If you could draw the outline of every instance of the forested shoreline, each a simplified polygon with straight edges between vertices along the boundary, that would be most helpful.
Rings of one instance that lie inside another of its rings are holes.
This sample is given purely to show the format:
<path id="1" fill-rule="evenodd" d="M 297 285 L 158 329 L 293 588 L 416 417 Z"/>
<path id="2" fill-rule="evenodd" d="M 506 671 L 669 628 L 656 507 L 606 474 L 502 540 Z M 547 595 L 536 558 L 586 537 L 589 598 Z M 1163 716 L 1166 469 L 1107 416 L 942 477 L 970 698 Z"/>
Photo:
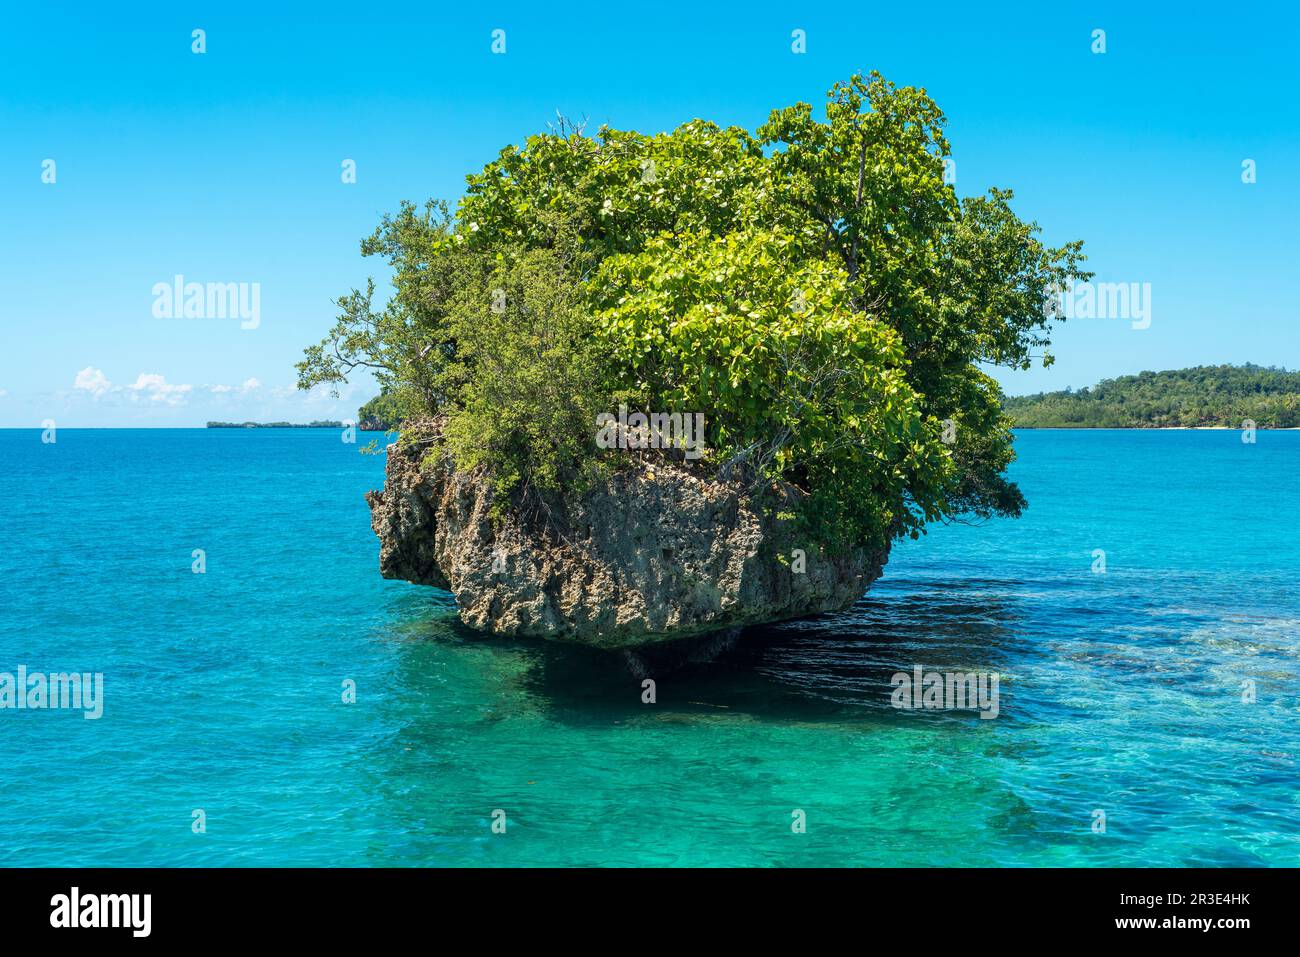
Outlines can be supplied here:
<path id="1" fill-rule="evenodd" d="M 1248 364 L 1242 365 L 1200 366 L 1181 370 L 1151 371 L 1106 380 L 1088 388 L 1003 398 L 1003 407 L 1017 428 L 1241 428 L 1248 419 L 1257 428 L 1300 428 L 1300 372 Z"/>

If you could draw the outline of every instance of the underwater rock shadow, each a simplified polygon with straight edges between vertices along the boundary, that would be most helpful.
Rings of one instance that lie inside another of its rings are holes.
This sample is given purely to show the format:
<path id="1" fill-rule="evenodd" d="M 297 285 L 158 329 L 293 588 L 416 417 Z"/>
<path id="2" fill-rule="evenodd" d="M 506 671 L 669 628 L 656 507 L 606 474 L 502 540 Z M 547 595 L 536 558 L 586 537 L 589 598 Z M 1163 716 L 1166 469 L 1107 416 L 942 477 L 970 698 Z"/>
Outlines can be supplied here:
<path id="1" fill-rule="evenodd" d="M 986 590 L 988 583 L 976 582 L 966 589 L 949 584 L 932 595 L 912 595 L 888 602 L 866 596 L 847 612 L 745 629 L 735 644 L 708 662 L 689 662 L 659 671 L 651 661 L 645 670 L 633 670 L 623 654 L 558 643 L 488 639 L 458 627 L 462 641 L 493 641 L 502 653 L 527 655 L 530 659 L 514 682 L 552 720 L 584 725 L 597 721 L 645 719 L 650 714 L 677 720 L 735 715 L 762 721 L 832 723 L 897 721 L 899 715 L 890 702 L 892 675 L 921 664 L 926 670 L 1003 672 L 1026 649 L 1017 626 L 1023 616 L 1018 602 L 981 596 L 978 600 L 963 599 L 961 592 Z M 909 718 L 935 722 L 980 720 L 974 712 L 916 712 Z M 655 703 L 644 703 L 645 679 L 654 680 Z"/>

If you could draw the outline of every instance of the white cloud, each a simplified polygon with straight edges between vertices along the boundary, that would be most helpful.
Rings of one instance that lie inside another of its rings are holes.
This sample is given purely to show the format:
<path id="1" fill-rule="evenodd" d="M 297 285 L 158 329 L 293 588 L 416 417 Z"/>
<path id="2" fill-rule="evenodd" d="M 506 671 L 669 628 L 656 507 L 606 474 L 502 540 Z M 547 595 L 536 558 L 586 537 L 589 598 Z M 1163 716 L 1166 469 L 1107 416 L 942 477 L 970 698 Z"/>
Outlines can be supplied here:
<path id="1" fill-rule="evenodd" d="M 135 402 L 145 399 L 174 406 L 184 403 L 193 386 L 186 384 L 169 384 L 163 375 L 152 373 L 140 373 L 134 383 L 123 386 L 114 386 L 101 369 L 89 366 L 75 374 L 74 388 L 78 391 L 90 394 L 96 401 L 105 395 L 124 396 Z"/>
<path id="2" fill-rule="evenodd" d="M 77 373 L 74 383 L 74 389 L 90 392 L 96 399 L 111 390 L 112 385 L 101 370 L 89 366 Z"/>
<path id="3" fill-rule="evenodd" d="M 132 393 L 133 401 L 143 396 L 154 402 L 164 402 L 170 405 L 178 405 L 183 403 L 187 394 L 194 388 L 188 384 L 169 384 L 163 375 L 141 373 L 134 384 L 127 387 Z"/>
<path id="4" fill-rule="evenodd" d="M 356 403 L 375 394 L 378 388 L 368 384 L 344 384 L 337 398 L 327 384 L 303 392 L 293 384 L 274 379 L 268 383 L 254 376 L 220 382 L 172 383 L 160 372 L 142 372 L 124 381 L 112 381 L 102 368 L 90 365 L 75 373 L 73 387 L 55 394 L 68 402 L 64 417 L 106 426 L 135 423 L 202 425 L 206 420 L 304 422 L 316 419 L 345 419 L 356 415 Z M 5 397 L 0 391 L 0 409 L 11 409 L 12 393 Z M 121 377 L 125 370 L 115 366 L 114 372 Z"/>
<path id="5" fill-rule="evenodd" d="M 277 399 L 293 400 L 306 405 L 317 406 L 334 404 L 339 401 L 350 402 L 357 393 L 359 387 L 353 384 L 333 385 L 320 384 L 308 390 L 302 390 L 292 383 L 287 385 L 274 387 L 270 390 L 273 397 Z M 335 390 L 339 393 L 336 397 L 332 394 Z M 371 392 L 378 392 L 377 387 Z"/>
<path id="6" fill-rule="evenodd" d="M 245 395 L 263 388 L 261 382 L 255 377 L 247 378 L 239 387 L 224 384 L 220 384 L 207 387 L 212 394 L 226 394 L 238 392 L 238 394 Z"/>

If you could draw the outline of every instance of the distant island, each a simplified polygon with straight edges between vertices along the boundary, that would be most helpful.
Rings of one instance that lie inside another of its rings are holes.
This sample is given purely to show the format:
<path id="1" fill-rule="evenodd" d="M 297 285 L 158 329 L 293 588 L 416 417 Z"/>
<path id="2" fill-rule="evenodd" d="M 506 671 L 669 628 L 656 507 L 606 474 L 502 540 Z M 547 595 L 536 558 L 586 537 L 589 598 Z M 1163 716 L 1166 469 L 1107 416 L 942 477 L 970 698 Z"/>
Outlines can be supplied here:
<path id="1" fill-rule="evenodd" d="M 206 428 L 227 428 L 231 429 L 246 428 L 343 428 L 344 422 L 330 420 L 328 421 L 315 421 L 307 423 L 273 422 L 264 423 L 252 422 L 232 422 L 210 421 L 206 423 Z"/>
<path id="2" fill-rule="evenodd" d="M 1221 365 L 1157 372 L 1148 371 L 1107 380 L 1088 388 L 1003 398 L 1003 406 L 1016 428 L 1241 428 L 1244 420 L 1251 420 L 1258 429 L 1300 428 L 1300 372 L 1248 364 L 1241 366 Z"/>

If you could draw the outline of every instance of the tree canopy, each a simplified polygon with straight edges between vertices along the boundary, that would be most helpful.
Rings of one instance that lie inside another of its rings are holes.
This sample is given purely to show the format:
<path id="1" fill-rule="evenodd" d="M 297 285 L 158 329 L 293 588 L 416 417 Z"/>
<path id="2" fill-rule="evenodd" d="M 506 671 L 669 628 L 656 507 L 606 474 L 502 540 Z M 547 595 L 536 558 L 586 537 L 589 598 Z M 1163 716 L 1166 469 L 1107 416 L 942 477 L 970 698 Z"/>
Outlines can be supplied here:
<path id="1" fill-rule="evenodd" d="M 571 494 L 627 458 L 596 446 L 595 418 L 622 403 L 643 412 L 704 413 L 707 453 L 694 467 L 749 477 L 758 487 L 777 478 L 807 491 L 805 514 L 835 544 L 873 544 L 948 517 L 1020 513 L 1025 500 L 1005 477 L 1012 441 L 997 385 L 981 367 L 1046 364 L 1052 290 L 1088 278 L 1079 241 L 1049 249 L 1011 210 L 1009 189 L 960 199 L 943 175 L 950 152 L 943 114 L 923 90 L 896 86 L 873 72 L 832 87 L 821 119 L 806 103 L 776 110 L 754 133 L 697 119 L 655 136 L 603 127 L 593 136 L 566 123 L 508 148 L 469 181 L 454 214 L 443 203 L 403 204 L 362 245 L 363 254 L 383 256 L 393 268 L 394 296 L 381 307 L 374 304 L 374 284 L 340 298 L 337 324 L 299 363 L 300 386 L 343 382 L 354 369 L 370 368 L 406 417 L 444 420 L 445 450 L 457 466 L 491 471 L 503 496 Z"/>

